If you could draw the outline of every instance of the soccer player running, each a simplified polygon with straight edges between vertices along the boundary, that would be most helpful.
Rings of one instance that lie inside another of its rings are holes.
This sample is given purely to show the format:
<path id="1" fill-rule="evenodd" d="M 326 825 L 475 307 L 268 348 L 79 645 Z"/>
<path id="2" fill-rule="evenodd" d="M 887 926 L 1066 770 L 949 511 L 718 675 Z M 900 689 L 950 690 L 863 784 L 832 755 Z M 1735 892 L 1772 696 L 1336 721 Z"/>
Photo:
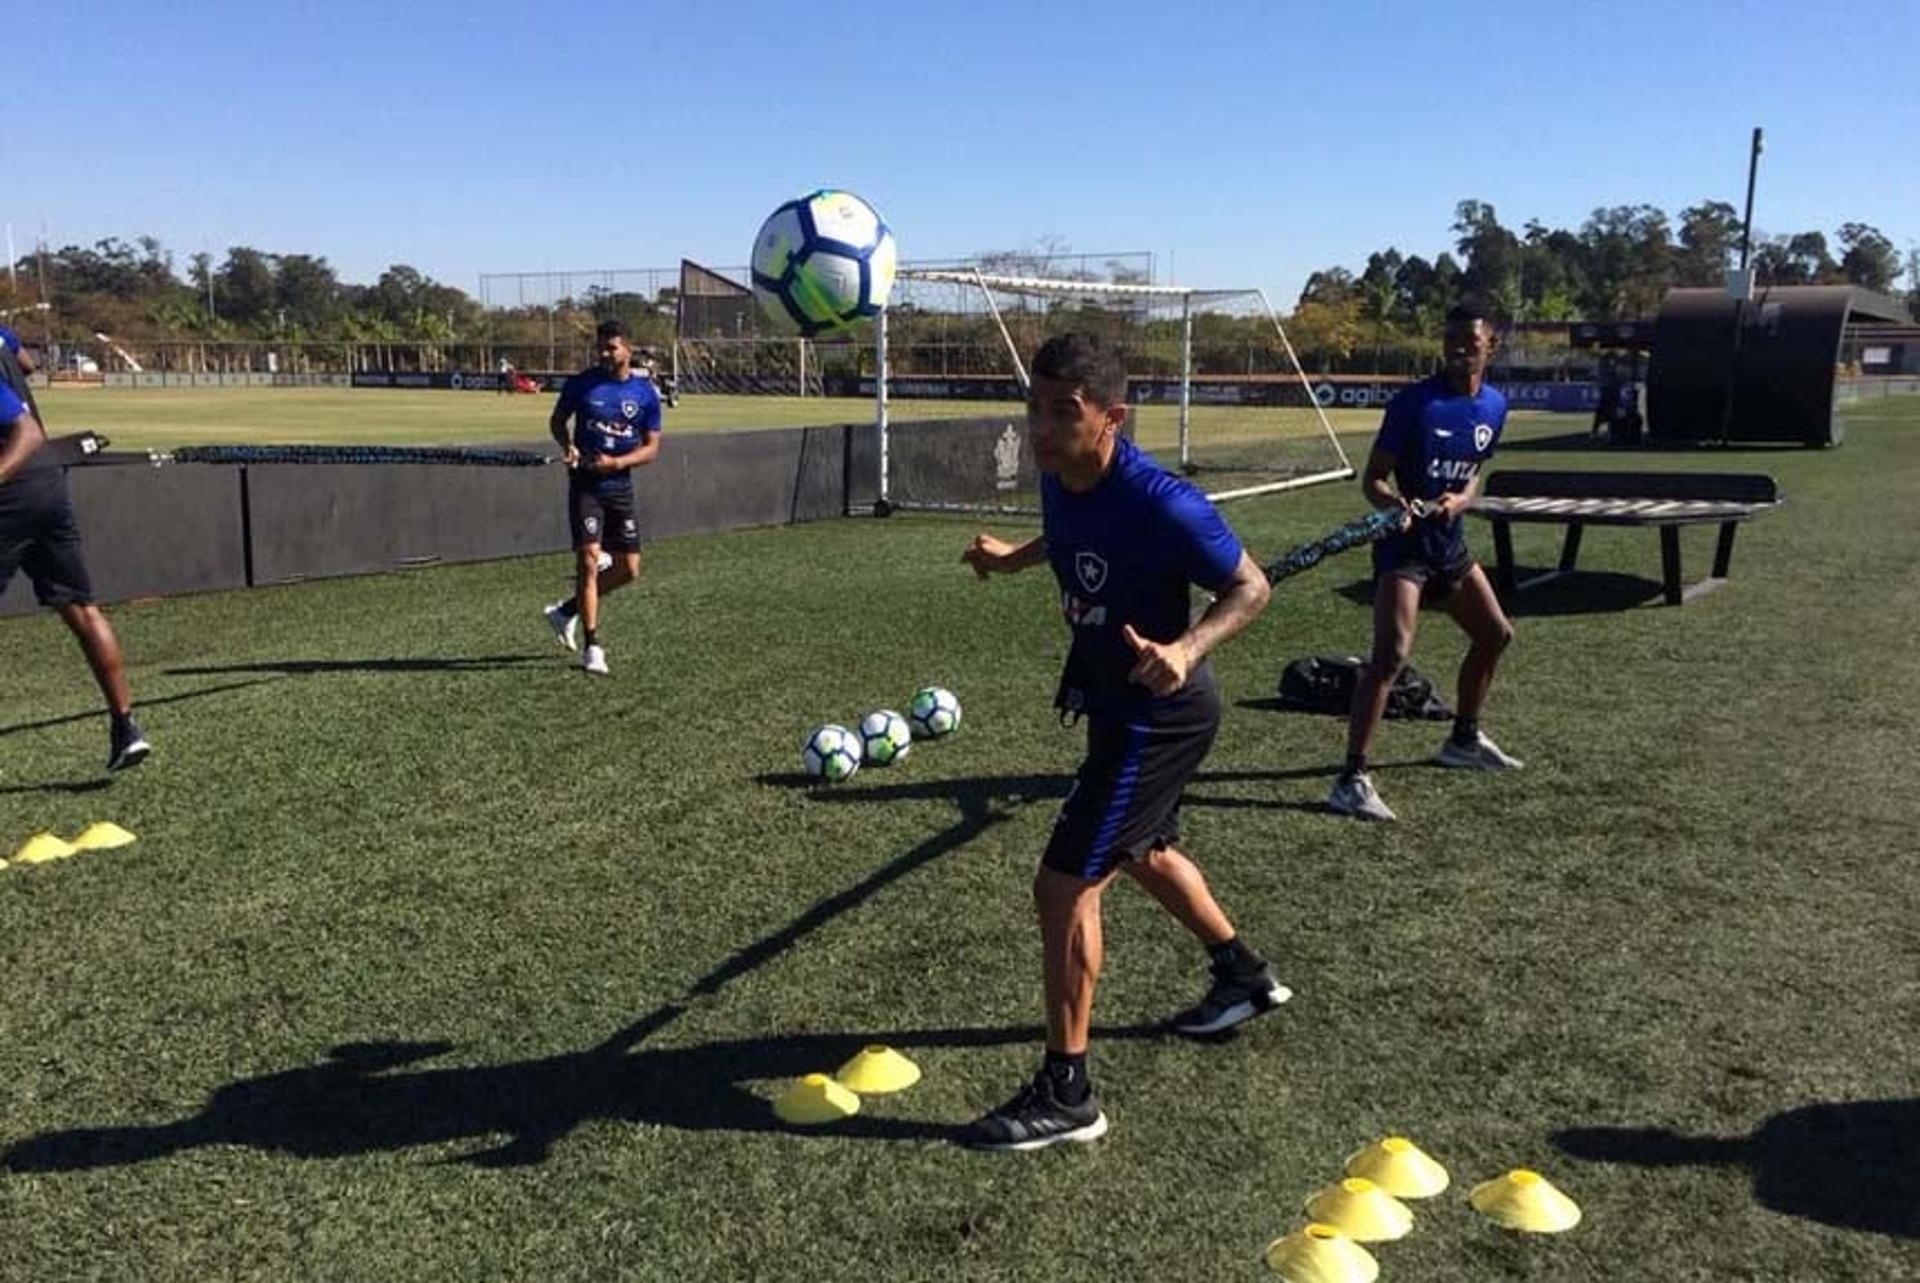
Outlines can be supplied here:
<path id="1" fill-rule="evenodd" d="M 119 645 L 112 627 L 95 604 L 63 469 L 44 447 L 46 435 L 25 376 L 33 362 L 12 333 L 0 327 L 0 594 L 4 594 L 16 571 L 25 570 L 40 604 L 54 610 L 77 639 L 108 705 L 110 715 L 109 772 L 139 764 L 150 752 L 149 744 L 132 718 L 132 701 Z"/>
<path id="2" fill-rule="evenodd" d="M 1290 998 L 1264 960 L 1242 942 L 1196 865 L 1177 848 L 1180 791 L 1209 750 L 1218 726 L 1221 700 L 1205 656 L 1259 614 L 1271 592 L 1261 572 L 1206 498 L 1124 439 L 1126 374 L 1119 357 L 1090 335 L 1053 337 L 1035 354 L 1027 412 L 1029 440 L 1041 474 L 1043 534 L 1018 546 L 981 533 L 962 556 L 982 579 L 1048 562 L 1059 584 L 1072 644 L 1056 701 L 1064 717 L 1086 715 L 1089 746 L 1032 884 L 1041 926 L 1047 1037 L 1044 1064 L 1029 1084 L 1005 1104 L 963 1129 L 961 1142 L 983 1148 L 1021 1150 L 1100 1137 L 1108 1126 L 1086 1069 L 1092 1002 L 1102 959 L 1101 896 L 1117 872 L 1127 873 L 1200 940 L 1210 955 L 1213 984 L 1199 1004 L 1174 1016 L 1173 1027 L 1192 1035 L 1222 1032 Z M 1194 583 L 1216 595 L 1203 616 L 1192 621 L 1189 590 Z"/>
<path id="3" fill-rule="evenodd" d="M 576 594 L 544 609 L 546 617 L 561 645 L 576 650 L 576 624 L 585 627 L 581 666 L 587 673 L 605 675 L 610 671 L 598 635 L 600 600 L 636 579 L 640 570 L 640 542 L 631 470 L 655 461 L 660 449 L 661 407 L 651 380 L 633 367 L 633 354 L 623 321 L 611 317 L 598 326 L 599 363 L 567 379 L 550 418 L 550 429 L 569 469 L 569 521 L 576 558 Z M 603 547 L 613 556 L 606 570 L 599 569 Z"/>
<path id="4" fill-rule="evenodd" d="M 1467 550 L 1463 515 L 1481 489 L 1481 466 L 1490 458 L 1505 423 L 1506 398 L 1484 380 L 1498 340 L 1490 313 L 1475 303 L 1461 303 L 1448 312 L 1444 330 L 1442 371 L 1399 392 L 1388 405 L 1361 483 L 1369 501 L 1379 508 L 1411 508 L 1411 500 L 1423 500 L 1425 508 L 1406 531 L 1374 544 L 1374 638 L 1371 656 L 1358 681 L 1350 714 L 1347 759 L 1327 801 L 1335 813 L 1386 822 L 1397 818 L 1380 798 L 1368 773 L 1368 754 L 1396 677 L 1409 658 L 1422 595 L 1429 585 L 1444 593 L 1449 613 L 1471 639 L 1459 672 L 1456 721 L 1436 760 L 1447 767 L 1495 772 L 1522 766 L 1479 730 L 1478 719 L 1499 660 L 1514 634 L 1485 573 Z"/>

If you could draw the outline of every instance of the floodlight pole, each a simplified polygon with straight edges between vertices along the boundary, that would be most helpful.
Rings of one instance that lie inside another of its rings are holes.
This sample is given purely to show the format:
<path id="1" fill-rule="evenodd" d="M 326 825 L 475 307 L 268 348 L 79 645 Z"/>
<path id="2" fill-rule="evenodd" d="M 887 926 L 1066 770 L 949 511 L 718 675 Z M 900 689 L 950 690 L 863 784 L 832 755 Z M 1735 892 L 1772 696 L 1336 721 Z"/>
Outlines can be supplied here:
<path id="1" fill-rule="evenodd" d="M 1759 159 L 1764 147 L 1763 130 L 1756 126 L 1752 132 L 1749 169 L 1738 271 L 1739 290 L 1734 299 L 1735 304 L 1730 358 L 1719 423 L 1719 440 L 1723 443 L 1730 437 L 1735 393 L 1741 363 L 1746 309 L 1751 286 L 1748 274 L 1751 242 L 1753 209 Z"/>

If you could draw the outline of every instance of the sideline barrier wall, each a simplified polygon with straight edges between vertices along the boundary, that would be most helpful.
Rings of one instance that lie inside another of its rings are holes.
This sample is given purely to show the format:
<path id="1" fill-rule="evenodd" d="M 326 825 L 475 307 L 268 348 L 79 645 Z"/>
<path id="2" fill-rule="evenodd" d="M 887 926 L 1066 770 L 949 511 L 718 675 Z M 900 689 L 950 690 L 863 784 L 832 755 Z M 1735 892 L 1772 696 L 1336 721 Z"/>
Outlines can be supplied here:
<path id="1" fill-rule="evenodd" d="M 150 466 L 141 455 L 111 453 L 66 469 L 97 593 L 102 602 L 396 570 L 415 566 L 564 552 L 568 547 L 565 471 L 557 466 L 523 468 L 437 465 L 285 464 Z M 643 540 L 843 516 L 856 460 L 849 436 L 875 439 L 872 424 L 664 436 L 660 460 L 635 474 Z M 943 459 L 964 443 L 937 425 L 904 425 L 906 449 Z M 26 577 L 17 574 L 0 600 L 0 616 L 29 613 L 38 608 Z M 878 456 L 867 449 L 868 480 L 852 487 L 872 498 Z"/>

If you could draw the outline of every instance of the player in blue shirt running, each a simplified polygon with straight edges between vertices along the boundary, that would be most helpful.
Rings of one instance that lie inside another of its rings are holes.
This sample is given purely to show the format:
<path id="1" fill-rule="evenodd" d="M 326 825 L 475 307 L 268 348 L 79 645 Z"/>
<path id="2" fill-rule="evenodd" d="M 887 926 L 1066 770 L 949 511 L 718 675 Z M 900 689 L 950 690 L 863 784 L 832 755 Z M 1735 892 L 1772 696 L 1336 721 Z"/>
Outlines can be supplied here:
<path id="1" fill-rule="evenodd" d="M 1102 959 L 1101 895 L 1118 871 L 1131 875 L 1209 950 L 1213 985 L 1200 1003 L 1173 1018 L 1175 1028 L 1193 1034 L 1219 1033 L 1290 998 L 1265 961 L 1242 942 L 1195 864 L 1177 848 L 1180 793 L 1213 742 L 1221 710 L 1207 654 L 1257 616 L 1271 592 L 1265 578 L 1205 497 L 1124 440 L 1126 373 L 1119 357 L 1090 335 L 1068 334 L 1049 340 L 1033 358 L 1027 433 L 1041 477 L 1043 533 L 1018 546 L 982 533 L 962 556 L 981 578 L 1048 562 L 1057 580 L 1072 641 L 1057 700 L 1064 717 L 1086 715 L 1089 750 L 1058 818 L 1033 884 L 1042 933 L 1047 1039 L 1044 1066 L 1014 1098 L 964 1129 L 962 1142 L 984 1148 L 1026 1150 L 1066 1141 L 1092 1141 L 1108 1128 L 1085 1067 L 1093 994 Z M 1214 593 L 1214 601 L 1196 622 L 1189 611 L 1192 584 Z"/>
<path id="2" fill-rule="evenodd" d="M 560 643 L 574 650 L 576 622 L 584 626 L 583 670 L 604 676 L 609 670 L 597 631 L 601 598 L 636 580 L 640 570 L 640 540 L 631 470 L 653 462 L 660 451 L 661 407 L 652 381 L 633 367 L 633 354 L 623 321 L 611 317 L 598 326 L 599 362 L 567 380 L 550 418 L 550 428 L 569 469 L 569 520 L 576 557 L 576 594 L 545 609 L 546 617 Z M 607 570 L 598 569 L 603 546 L 613 556 Z"/>
<path id="3" fill-rule="evenodd" d="M 4 593 L 16 571 L 25 570 L 40 604 L 54 610 L 77 639 L 110 710 L 109 772 L 136 765 L 149 754 L 151 747 L 132 718 L 132 701 L 117 636 L 93 600 L 92 584 L 81 554 L 81 540 L 68 495 L 65 472 L 43 447 L 47 438 L 27 384 L 17 340 L 9 332 L 0 336 L 0 594 Z"/>
<path id="4" fill-rule="evenodd" d="M 1486 575 L 1467 549 L 1463 515 L 1481 489 L 1484 468 L 1505 425 L 1506 399 L 1484 379 L 1498 340 L 1489 311 L 1467 302 L 1449 311 L 1444 332 L 1442 371 L 1401 391 L 1388 405 L 1366 467 L 1362 489 L 1376 508 L 1409 507 L 1414 499 L 1424 501 L 1425 511 L 1405 532 L 1374 544 L 1374 639 L 1371 657 L 1356 687 L 1350 718 L 1347 759 L 1327 802 L 1335 813 L 1388 822 L 1397 818 L 1379 797 L 1367 770 L 1367 756 L 1396 677 L 1409 658 L 1424 590 L 1443 592 L 1449 612 L 1467 634 L 1471 644 L 1459 671 L 1456 722 L 1436 761 L 1447 767 L 1501 772 L 1522 766 L 1479 730 L 1478 719 L 1499 660 L 1514 634 Z"/>

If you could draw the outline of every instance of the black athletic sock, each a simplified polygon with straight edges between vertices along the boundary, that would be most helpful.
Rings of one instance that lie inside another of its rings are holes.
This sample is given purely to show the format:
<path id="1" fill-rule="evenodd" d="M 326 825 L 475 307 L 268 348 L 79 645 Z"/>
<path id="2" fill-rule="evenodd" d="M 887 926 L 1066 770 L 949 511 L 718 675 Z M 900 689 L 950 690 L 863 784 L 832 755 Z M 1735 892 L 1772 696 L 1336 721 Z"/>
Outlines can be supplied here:
<path id="1" fill-rule="evenodd" d="M 1367 769 L 1367 755 L 1363 753 L 1349 753 L 1346 759 L 1343 775 L 1346 778 L 1351 778 L 1365 773 Z"/>
<path id="2" fill-rule="evenodd" d="M 597 633 L 597 629 L 591 628 L 584 630 L 584 645 L 588 647 L 598 645 Z"/>
<path id="3" fill-rule="evenodd" d="M 110 712 L 112 733 L 118 735 L 129 732 L 134 728 L 134 724 L 131 710 L 124 712 Z"/>
<path id="4" fill-rule="evenodd" d="M 578 614 L 578 607 L 576 599 L 571 596 L 557 606 L 558 611 L 564 618 L 572 618 Z"/>
<path id="5" fill-rule="evenodd" d="M 1086 1065 L 1087 1053 L 1067 1054 L 1048 1049 L 1045 1056 L 1044 1070 L 1051 1081 L 1055 1096 L 1063 1103 L 1071 1106 L 1083 1103 L 1091 1091 Z"/>
<path id="6" fill-rule="evenodd" d="M 1451 738 L 1454 743 L 1467 748 L 1477 745 L 1479 732 L 1477 719 L 1463 716 L 1456 716 Z"/>
<path id="7" fill-rule="evenodd" d="M 1264 964 L 1264 960 L 1247 948 L 1237 935 L 1224 942 L 1210 947 L 1209 951 L 1214 967 L 1238 975 L 1245 975 L 1259 970 Z"/>

